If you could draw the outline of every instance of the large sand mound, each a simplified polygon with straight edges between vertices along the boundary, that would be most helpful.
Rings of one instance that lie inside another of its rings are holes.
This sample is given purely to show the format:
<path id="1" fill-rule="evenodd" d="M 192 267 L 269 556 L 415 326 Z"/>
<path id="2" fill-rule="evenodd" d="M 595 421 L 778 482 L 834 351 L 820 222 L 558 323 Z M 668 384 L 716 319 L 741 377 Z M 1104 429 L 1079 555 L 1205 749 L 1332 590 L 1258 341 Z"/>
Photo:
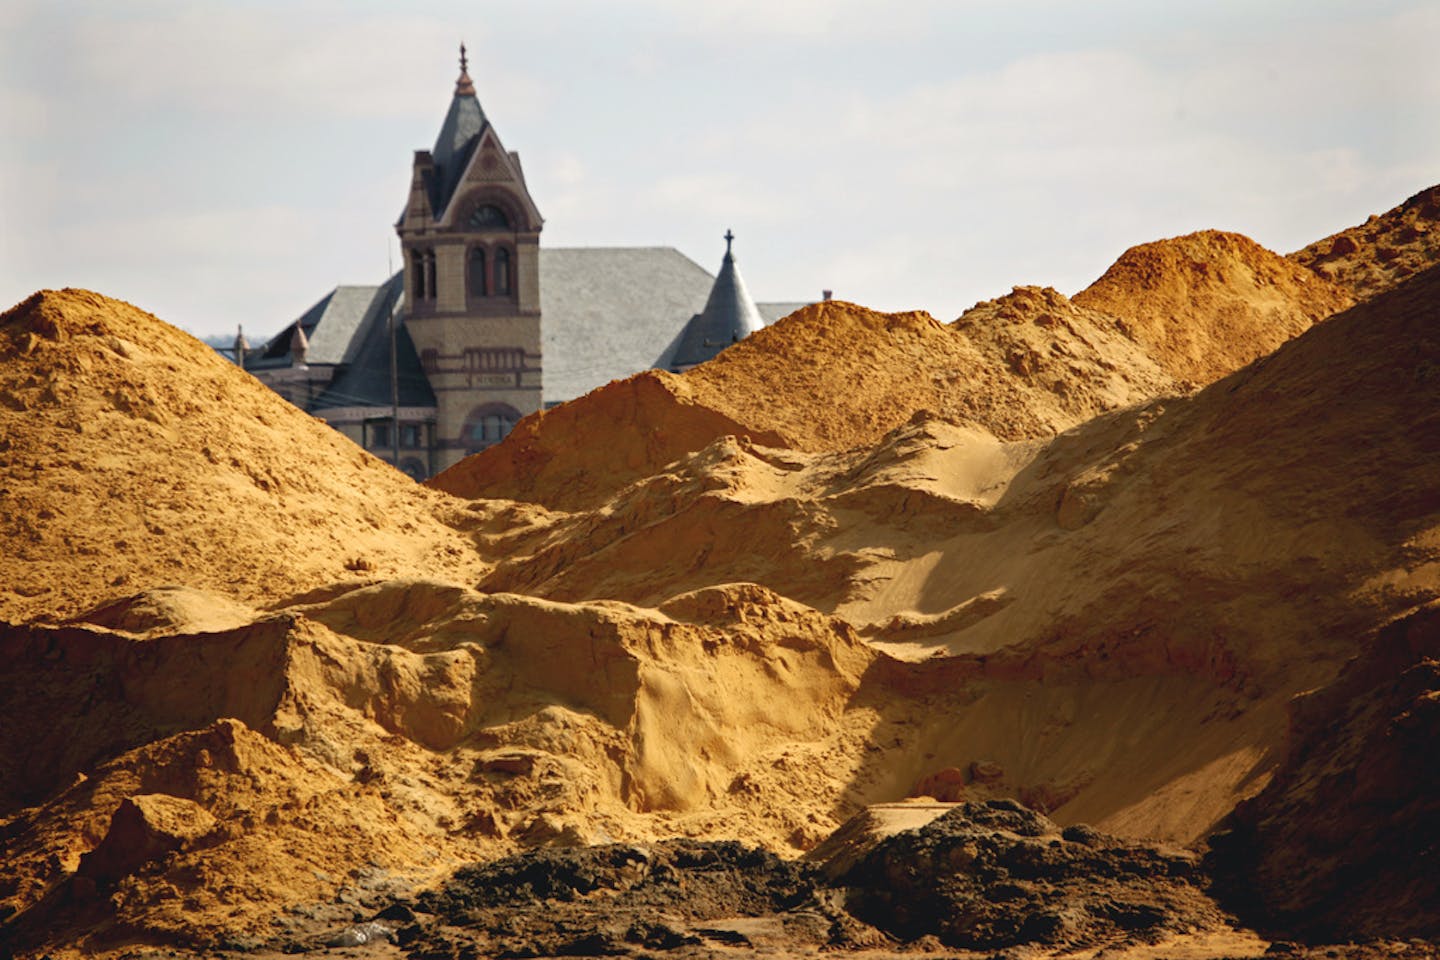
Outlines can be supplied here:
<path id="1" fill-rule="evenodd" d="M 652 371 L 603 387 L 581 399 L 524 420 L 505 442 L 461 462 L 431 481 L 434 487 L 462 496 L 532 500 L 557 510 L 595 508 L 629 483 L 657 474 L 668 464 L 726 435 L 809 452 L 836 451 L 872 444 L 922 410 L 951 419 L 972 421 L 1006 440 L 1047 437 L 1099 413 L 1177 390 L 1177 384 L 1131 343 L 1113 332 L 1113 321 L 1077 307 L 1053 290 L 1020 287 L 1011 295 L 975 308 L 950 327 L 923 313 L 884 314 L 839 301 L 814 304 L 757 333 L 680 377 Z"/>
<path id="2" fill-rule="evenodd" d="M 288 403 L 198 341 L 128 304 L 82 290 L 39 292 L 0 317 L 0 582 L 0 618 L 68 615 L 107 596 L 174 583 L 198 587 L 247 601 L 280 596 L 367 571 L 395 575 L 422 570 L 471 577 L 481 566 L 465 539 L 435 518 L 444 513 L 443 496 L 423 489 Z"/>
<path id="3" fill-rule="evenodd" d="M 1179 379 L 1204 385 L 1272 351 L 1280 344 L 1354 301 L 1343 289 L 1239 234 L 1216 231 L 1205 231 L 1129 248 L 1097 281 L 1074 297 L 1075 303 L 1120 318 L 1119 330 L 1139 344 L 1162 368 Z"/>
<path id="4" fill-rule="evenodd" d="M 1358 299 L 1367 299 L 1436 264 L 1440 259 L 1440 184 L 1414 195 L 1387 213 L 1372 216 L 1363 224 L 1346 229 L 1290 254 L 1289 258 L 1347 289 Z"/>

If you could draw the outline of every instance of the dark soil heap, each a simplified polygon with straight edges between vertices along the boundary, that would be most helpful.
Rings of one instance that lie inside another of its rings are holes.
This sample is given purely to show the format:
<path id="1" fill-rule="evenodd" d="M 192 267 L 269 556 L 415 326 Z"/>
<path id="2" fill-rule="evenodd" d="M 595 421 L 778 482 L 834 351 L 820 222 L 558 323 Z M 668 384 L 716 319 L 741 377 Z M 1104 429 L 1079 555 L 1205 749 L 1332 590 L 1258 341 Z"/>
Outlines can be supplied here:
<path id="1" fill-rule="evenodd" d="M 687 955 L 723 946 L 794 950 L 935 947 L 981 950 L 1026 945 L 1074 949 L 1157 942 L 1174 933 L 1226 929 L 1228 919 L 1205 894 L 1195 855 L 1123 842 L 1083 826 L 1065 830 L 1013 800 L 964 803 L 922 830 L 905 832 L 884 841 L 836 883 L 827 882 L 823 865 L 784 860 L 738 843 L 677 840 L 654 844 L 540 850 L 459 871 L 437 891 L 387 907 L 374 922 L 394 924 L 394 939 L 414 958 L 606 955 L 642 956 L 657 950 Z"/>
<path id="2" fill-rule="evenodd" d="M 1062 829 L 1041 815 L 1009 799 L 964 803 L 922 829 L 898 834 L 871 851 L 841 881 L 852 887 L 851 907 L 856 915 L 904 941 L 933 935 L 949 948 L 988 949 L 1035 943 L 1074 950 L 1114 944 L 1155 942 L 1175 933 L 1224 927 L 1228 920 L 1203 891 L 1205 883 L 1193 853 L 1119 841 L 1082 825 Z"/>
<path id="3" fill-rule="evenodd" d="M 740 927 L 713 926 L 714 921 L 769 917 L 797 943 L 826 943 L 831 925 L 816 909 L 815 868 L 737 843 L 676 840 L 647 846 L 619 844 L 572 849 L 547 849 L 462 869 L 437 892 L 423 894 L 414 904 L 397 904 L 386 915 L 397 918 L 425 914 L 426 920 L 399 928 L 397 938 L 413 957 L 610 955 L 698 946 L 707 942 L 744 946 L 753 944 Z"/>

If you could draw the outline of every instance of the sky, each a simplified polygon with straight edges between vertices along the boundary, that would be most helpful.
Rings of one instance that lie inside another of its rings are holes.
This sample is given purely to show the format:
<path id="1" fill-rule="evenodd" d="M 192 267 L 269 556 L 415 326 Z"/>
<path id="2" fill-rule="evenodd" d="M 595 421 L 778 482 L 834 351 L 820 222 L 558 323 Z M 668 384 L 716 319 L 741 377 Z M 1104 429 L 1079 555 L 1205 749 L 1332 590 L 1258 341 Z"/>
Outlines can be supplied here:
<path id="1" fill-rule="evenodd" d="M 480 100 L 507 149 L 518 151 L 544 222 L 542 246 L 672 245 L 714 273 L 732 228 L 740 270 L 757 300 L 816 300 L 822 291 L 881 310 L 926 309 L 943 322 L 1022 283 L 1082 290 L 1129 246 L 1208 227 L 1239 231 L 1283 254 L 1389 208 L 1440 180 L 1440 4 L 1432 0 L 1079 1 L 1066 0 L 536 0 L 520 3 L 353 0 L 3 0 L 0 24 L 0 309 L 44 287 L 80 286 L 124 299 L 198 335 L 274 333 L 339 283 L 377 284 L 400 258 L 393 225 L 407 196 L 413 151 L 432 146 L 454 88 L 462 39 Z"/>

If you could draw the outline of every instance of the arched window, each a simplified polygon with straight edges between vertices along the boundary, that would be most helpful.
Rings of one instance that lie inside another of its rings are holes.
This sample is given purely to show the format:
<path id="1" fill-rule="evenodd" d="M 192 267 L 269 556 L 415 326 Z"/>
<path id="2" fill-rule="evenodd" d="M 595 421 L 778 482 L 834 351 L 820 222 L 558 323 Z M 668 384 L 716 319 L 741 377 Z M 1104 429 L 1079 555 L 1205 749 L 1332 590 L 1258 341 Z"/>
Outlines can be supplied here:
<path id="1" fill-rule="evenodd" d="M 483 204 L 474 208 L 467 219 L 466 226 L 470 229 L 480 230 L 489 229 L 504 229 L 509 227 L 509 219 L 501 208 L 492 204 Z"/>
<path id="2" fill-rule="evenodd" d="M 467 418 L 462 437 L 468 451 L 472 453 L 498 442 L 508 435 L 521 417 L 520 412 L 507 404 L 499 403 L 486 403 L 472 410 Z"/>
<path id="3" fill-rule="evenodd" d="M 418 300 L 426 299 L 425 268 L 423 251 L 415 249 L 411 251 L 412 283 L 412 290 L 414 297 Z"/>
<path id="4" fill-rule="evenodd" d="M 479 247 L 471 248 L 469 257 L 467 278 L 468 286 L 468 296 L 473 297 L 481 297 L 486 296 L 488 292 L 485 251 Z"/>
<path id="5" fill-rule="evenodd" d="M 511 259 L 509 252 L 506 248 L 501 247 L 495 251 L 495 276 L 494 291 L 497 296 L 510 296 L 512 287 Z"/>

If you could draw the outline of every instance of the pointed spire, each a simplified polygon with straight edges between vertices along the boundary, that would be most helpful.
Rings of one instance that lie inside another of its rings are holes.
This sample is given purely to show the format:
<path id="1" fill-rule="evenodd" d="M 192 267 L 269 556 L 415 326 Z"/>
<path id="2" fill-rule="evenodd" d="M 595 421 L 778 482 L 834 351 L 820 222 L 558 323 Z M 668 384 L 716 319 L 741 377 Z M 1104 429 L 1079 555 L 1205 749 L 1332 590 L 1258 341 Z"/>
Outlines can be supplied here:
<path id="1" fill-rule="evenodd" d="M 476 92 L 472 81 L 468 73 L 468 60 L 466 48 L 462 40 L 460 47 L 460 74 L 456 81 L 455 96 L 475 96 Z"/>
<path id="2" fill-rule="evenodd" d="M 234 341 L 233 347 L 237 365 L 243 369 L 246 353 L 249 349 L 249 344 L 243 333 L 243 325 L 237 325 L 237 335 Z"/>
<path id="3" fill-rule="evenodd" d="M 706 361 L 731 344 L 762 328 L 764 322 L 738 270 L 732 248 L 734 233 L 726 229 L 726 251 L 703 311 L 692 318 L 685 330 L 671 362 L 672 369 L 682 370 Z"/>
<path id="4" fill-rule="evenodd" d="M 454 193 L 464 169 L 487 122 L 468 72 L 468 56 L 462 43 L 460 62 L 461 70 L 450 106 L 432 151 L 434 170 L 429 186 L 431 205 L 434 217 L 442 215 Z"/>

